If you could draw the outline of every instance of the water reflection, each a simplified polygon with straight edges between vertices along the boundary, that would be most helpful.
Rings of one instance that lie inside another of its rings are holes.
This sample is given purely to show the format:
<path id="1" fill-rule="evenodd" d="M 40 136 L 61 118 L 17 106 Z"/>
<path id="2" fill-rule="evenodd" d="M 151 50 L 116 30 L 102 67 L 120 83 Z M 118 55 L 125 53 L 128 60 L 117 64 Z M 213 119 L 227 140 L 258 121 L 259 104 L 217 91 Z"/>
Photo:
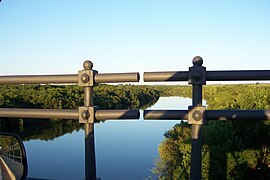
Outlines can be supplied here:
<path id="1" fill-rule="evenodd" d="M 108 121 L 102 124 L 96 124 L 96 144 L 97 166 L 97 171 L 98 177 L 102 177 L 102 179 L 142 179 L 149 178 L 150 176 L 156 179 L 156 175 L 152 174 L 151 170 L 154 166 L 154 161 L 158 156 L 158 144 L 164 139 L 163 136 L 164 132 L 172 128 L 178 121 L 157 120 L 145 121 L 141 117 L 139 121 L 124 121 L 120 120 Z M 161 97 L 157 103 L 148 109 L 163 109 L 167 108 L 174 109 L 186 109 L 187 106 L 191 104 L 191 99 L 178 97 Z"/>
<path id="2" fill-rule="evenodd" d="M 158 145 L 163 139 L 164 132 L 172 128 L 179 121 L 165 121 L 159 120 L 143 121 L 142 117 L 138 120 L 113 120 L 102 123 L 95 124 L 96 161 L 97 167 L 97 176 L 103 179 L 143 179 L 151 177 L 156 178 L 150 171 L 154 166 L 154 161 L 158 156 Z M 24 139 L 28 157 L 29 171 L 28 176 L 51 179 L 84 179 L 84 132 L 81 125 L 76 121 L 56 120 L 52 121 L 28 120 L 17 120 L 12 124 L 1 124 L 1 129 L 3 129 L 15 131 Z M 171 97 L 161 97 L 156 104 L 148 109 L 186 109 L 191 103 L 191 98 Z"/>

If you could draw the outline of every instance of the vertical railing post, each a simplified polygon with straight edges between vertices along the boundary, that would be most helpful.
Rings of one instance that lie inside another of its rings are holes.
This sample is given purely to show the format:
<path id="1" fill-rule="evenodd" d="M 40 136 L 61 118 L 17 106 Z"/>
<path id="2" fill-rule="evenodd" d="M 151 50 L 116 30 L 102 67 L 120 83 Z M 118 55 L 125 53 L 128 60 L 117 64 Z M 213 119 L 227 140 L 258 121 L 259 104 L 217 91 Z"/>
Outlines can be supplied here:
<path id="1" fill-rule="evenodd" d="M 198 56 L 196 56 L 193 60 L 193 64 L 194 66 L 189 68 L 189 84 L 192 84 L 192 106 L 189 107 L 189 112 L 188 123 L 193 125 L 192 126 L 192 137 L 191 158 L 190 179 L 193 180 L 200 180 L 201 178 L 201 171 L 202 143 L 202 138 L 203 136 L 202 127 L 204 120 L 204 115 L 205 107 L 202 106 L 202 85 L 206 84 L 206 68 L 202 66 L 203 62 L 202 58 Z"/>
<path id="2" fill-rule="evenodd" d="M 93 104 L 94 106 L 93 97 L 94 76 L 96 72 L 96 71 L 92 70 L 93 65 L 91 61 L 85 61 L 83 65 L 85 70 L 79 71 L 79 86 L 83 86 L 84 88 L 84 107 L 80 107 L 79 111 L 80 119 L 79 117 L 80 123 L 84 123 L 85 133 L 85 179 L 88 180 L 95 180 L 96 178 L 96 170 L 95 153 L 95 149 L 94 128 L 94 109 Z"/>

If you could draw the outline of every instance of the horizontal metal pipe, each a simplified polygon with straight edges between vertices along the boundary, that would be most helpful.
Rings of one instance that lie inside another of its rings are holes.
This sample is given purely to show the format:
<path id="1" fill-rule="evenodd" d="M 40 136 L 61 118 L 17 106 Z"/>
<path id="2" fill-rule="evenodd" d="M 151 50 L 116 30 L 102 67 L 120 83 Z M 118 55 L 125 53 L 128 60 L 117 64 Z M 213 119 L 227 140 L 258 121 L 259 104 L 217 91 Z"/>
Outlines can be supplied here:
<path id="1" fill-rule="evenodd" d="M 145 72 L 144 75 L 144 82 L 150 82 L 167 81 L 187 81 L 188 79 L 188 71 L 169 71 L 167 72 Z"/>
<path id="2" fill-rule="evenodd" d="M 209 120 L 270 120 L 270 110 L 207 110 L 206 113 L 206 119 Z"/>
<path id="3" fill-rule="evenodd" d="M 207 71 L 206 76 L 206 80 L 209 81 L 231 81 L 252 80 L 270 80 L 270 70 L 236 70 L 234 71 Z M 188 79 L 188 71 L 169 71 L 167 72 L 145 72 L 144 75 L 144 81 L 147 82 L 171 81 L 187 81 Z"/>
<path id="4" fill-rule="evenodd" d="M 78 119 L 78 110 L 66 110 L 60 109 L 62 110 L 54 109 L 29 109 L 7 108 L 0 108 L 0 117 L 5 117 L 28 118 L 48 118 L 71 119 Z M 270 110 L 206 110 L 205 112 L 206 120 L 270 120 Z M 165 119 L 184 120 L 188 120 L 188 110 L 144 110 L 144 119 Z M 139 119 L 140 114 L 138 110 L 97 110 L 95 114 L 96 120 L 121 119 Z"/>
<path id="5" fill-rule="evenodd" d="M 100 120 L 117 119 L 139 119 L 140 115 L 139 110 L 97 110 L 95 114 L 95 115 L 96 120 Z"/>
<path id="6" fill-rule="evenodd" d="M 178 120 L 187 120 L 188 118 L 188 111 L 186 110 L 145 110 L 144 113 L 144 119 L 161 119 Z"/>
<path id="7" fill-rule="evenodd" d="M 74 83 L 78 82 L 78 74 L 71 74 L 69 75 L 24 75 L 4 76 L 0 76 L 0 84 L 46 84 L 53 83 L 57 84 Z M 229 81 L 252 80 L 270 80 L 270 70 L 248 70 L 244 71 L 207 71 L 206 78 L 207 81 Z M 167 72 L 144 72 L 144 81 L 147 82 L 170 81 L 188 81 L 188 71 L 169 71 Z M 109 73 L 105 74 L 95 74 L 95 83 L 105 83 L 128 82 L 138 82 L 140 79 L 139 73 Z"/>
<path id="8" fill-rule="evenodd" d="M 77 83 L 78 81 L 78 75 L 76 74 L 71 74 L 69 75 L 23 75 L 5 76 L 0 76 L 0 84 L 46 84 L 53 83 L 57 84 L 72 83 Z"/>
<path id="9" fill-rule="evenodd" d="M 94 79 L 96 83 L 111 83 L 128 82 L 139 82 L 140 78 L 140 77 L 139 73 L 135 72 L 137 73 L 112 73 L 100 74 L 96 74 Z"/>
<path id="10" fill-rule="evenodd" d="M 62 110 L 54 109 L 27 109 L 9 108 L 0 108 L 0 117 L 6 117 L 25 118 L 50 118 L 69 119 L 79 119 L 78 110 L 66 110 L 60 109 Z"/>
<path id="11" fill-rule="evenodd" d="M 270 80 L 270 70 L 240 70 L 238 71 L 207 71 L 206 76 L 206 80 L 209 81 L 231 81 L 250 80 Z"/>
<path id="12" fill-rule="evenodd" d="M 270 110 L 206 110 L 205 113 L 206 120 L 270 120 Z M 188 120 L 188 111 L 186 110 L 145 110 L 144 113 L 144 119 L 164 119 L 183 120 Z"/>

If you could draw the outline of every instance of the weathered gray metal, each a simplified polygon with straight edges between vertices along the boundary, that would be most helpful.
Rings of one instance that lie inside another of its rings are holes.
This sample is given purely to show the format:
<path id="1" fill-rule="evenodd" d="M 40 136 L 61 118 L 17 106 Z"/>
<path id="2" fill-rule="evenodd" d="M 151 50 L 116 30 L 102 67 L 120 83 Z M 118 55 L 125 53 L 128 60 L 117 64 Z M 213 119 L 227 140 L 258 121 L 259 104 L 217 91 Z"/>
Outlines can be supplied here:
<path id="1" fill-rule="evenodd" d="M 135 72 L 136 73 L 112 73 L 96 74 L 94 79 L 95 83 L 112 83 L 129 82 L 139 82 L 140 78 L 139 73 Z"/>
<path id="2" fill-rule="evenodd" d="M 155 82 L 172 81 L 187 81 L 188 79 L 188 71 L 168 71 L 166 72 L 145 72 L 144 75 L 144 82 Z"/>
<path id="3" fill-rule="evenodd" d="M 95 84 L 93 83 L 111 83 L 132 82 L 139 82 L 140 78 L 140 76 L 138 72 L 125 73 L 110 73 L 98 74 L 98 72 L 94 70 L 92 70 L 93 65 L 91 61 L 86 61 L 86 65 L 84 70 L 78 72 L 78 74 L 53 75 L 24 75 L 4 76 L 0 76 L 0 84 L 64 84 L 77 83 L 81 86 L 91 86 Z"/>
<path id="4" fill-rule="evenodd" d="M 79 119 L 79 110 L 61 109 L 34 109 L 14 108 L 0 108 L 0 117 L 4 117 L 25 118 L 32 118 L 49 119 L 53 118 L 62 119 L 72 119 L 76 120 Z M 139 119 L 140 114 L 138 110 L 98 110 L 96 111 L 95 112 L 95 121 L 121 119 Z"/>
<path id="5" fill-rule="evenodd" d="M 68 75 L 24 75 L 4 76 L 0 76 L 0 84 L 64 84 L 77 83 L 81 81 L 81 79 L 77 78 L 80 76 L 76 74 L 72 74 Z M 111 83 L 132 82 L 139 82 L 140 77 L 138 73 L 106 73 L 102 74 L 95 74 L 94 78 L 94 82 L 97 83 Z"/>
<path id="6" fill-rule="evenodd" d="M 270 110 L 206 110 L 205 115 L 207 120 L 270 120 Z"/>
<path id="7" fill-rule="evenodd" d="M 270 110 L 205 110 L 204 115 L 206 120 L 248 120 L 246 121 L 253 120 L 270 120 Z M 150 119 L 158 120 L 156 119 L 165 120 L 188 120 L 188 110 L 145 110 L 144 113 L 144 119 L 147 120 L 152 120 Z"/>
<path id="8" fill-rule="evenodd" d="M 95 121 L 95 107 L 91 106 L 85 106 L 83 107 L 79 107 L 79 123 L 94 123 Z"/>
<path id="9" fill-rule="evenodd" d="M 86 120 L 82 123 L 84 123 L 85 133 L 85 179 L 88 180 L 92 180 L 96 179 L 96 169 L 95 148 L 94 127 L 94 116 L 95 118 L 94 112 L 95 114 L 94 107 L 93 91 L 94 83 L 94 77 L 97 72 L 98 71 L 93 70 L 93 63 L 90 61 L 85 61 L 83 64 L 84 70 L 80 71 L 79 70 L 78 77 L 79 75 L 79 80 L 78 84 L 84 88 L 84 107 L 80 107 L 79 110 L 79 121 Z"/>
<path id="10" fill-rule="evenodd" d="M 0 76 L 0 84 L 51 84 L 49 83 L 56 84 L 75 83 L 79 82 L 78 81 L 78 75 L 76 74 L 71 74 L 69 75 L 23 75 L 5 76 Z"/>
<path id="11" fill-rule="evenodd" d="M 154 119 L 154 120 L 158 119 L 171 120 L 188 120 L 188 110 L 144 110 L 144 115 L 143 115 L 145 120 L 149 120 Z"/>
<path id="12" fill-rule="evenodd" d="M 95 118 L 100 121 L 110 119 L 139 119 L 140 115 L 140 114 L 139 110 L 97 110 L 95 114 Z"/>
<path id="13" fill-rule="evenodd" d="M 202 139 L 203 134 L 202 130 L 202 126 L 204 121 L 204 113 L 205 109 L 202 105 L 202 85 L 206 84 L 206 68 L 202 66 L 203 62 L 203 59 L 199 56 L 197 56 L 193 58 L 193 66 L 189 68 L 189 84 L 192 84 L 192 105 L 189 109 L 189 116 L 188 120 L 189 124 L 192 124 L 192 137 L 191 158 L 190 179 L 193 180 L 200 180 L 201 178 L 201 173 Z M 199 117 L 198 114 L 202 114 Z M 199 122 L 201 123 L 196 123 Z"/>
<path id="14" fill-rule="evenodd" d="M 175 81 L 189 81 L 192 79 L 192 75 L 195 79 L 197 75 L 199 77 L 201 76 L 203 80 L 210 81 L 243 81 L 247 80 L 251 81 L 258 80 L 256 81 L 263 80 L 270 80 L 270 70 L 240 70 L 218 71 L 207 71 L 200 75 L 200 70 L 194 70 L 190 69 L 189 71 L 175 71 L 153 72 L 145 72 L 144 75 L 144 82 L 154 82 Z M 195 64 L 199 65 L 196 67 L 199 67 L 201 62 L 200 63 L 198 59 L 198 62 L 194 61 L 193 62 L 195 66 Z M 199 56 L 198 56 L 194 58 L 199 58 Z M 189 72 L 193 71 L 193 73 Z"/>
<path id="15" fill-rule="evenodd" d="M 42 119 L 46 118 L 69 119 L 79 119 L 79 111 L 75 110 L 61 109 L 62 110 L 54 109 L 34 109 L 12 108 L 0 108 L 0 117 L 30 118 L 42 118 Z M 205 110 L 205 119 L 208 120 L 270 120 L 270 110 Z M 188 120 L 188 110 L 144 110 L 144 119 L 147 120 L 155 119 L 172 120 Z M 139 110 L 96 110 L 95 113 L 95 120 L 98 121 L 120 119 L 139 119 Z"/>
<path id="16" fill-rule="evenodd" d="M 205 117 L 205 113 L 206 107 L 202 106 L 191 106 L 189 107 L 188 120 L 188 124 L 195 125 L 202 125 L 204 124 L 206 119 Z"/>
<path id="17" fill-rule="evenodd" d="M 0 117 L 6 117 L 25 118 L 50 118 L 69 119 L 78 119 L 78 110 L 69 110 L 45 109 L 31 109 L 13 108 L 0 108 Z"/>
<path id="18" fill-rule="evenodd" d="M 206 80 L 209 81 L 251 81 L 270 80 L 270 71 L 268 70 L 235 70 L 233 71 L 207 71 L 206 74 Z M 144 75 L 144 82 L 155 82 L 174 81 L 187 81 L 188 79 L 188 71 L 169 71 L 167 72 L 145 72 Z"/>
<path id="19" fill-rule="evenodd" d="M 207 81 L 252 81 L 257 80 L 255 81 L 264 80 L 270 80 L 270 70 L 240 70 L 236 71 L 236 70 L 234 71 L 207 71 Z"/>

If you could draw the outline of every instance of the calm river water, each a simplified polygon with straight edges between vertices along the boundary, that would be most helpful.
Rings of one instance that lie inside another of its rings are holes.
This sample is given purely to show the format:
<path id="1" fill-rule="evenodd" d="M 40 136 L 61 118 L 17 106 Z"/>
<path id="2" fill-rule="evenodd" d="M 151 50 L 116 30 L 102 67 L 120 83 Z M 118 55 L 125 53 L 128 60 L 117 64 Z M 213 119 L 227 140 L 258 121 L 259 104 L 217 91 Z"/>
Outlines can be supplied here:
<path id="1" fill-rule="evenodd" d="M 154 166 L 155 159 L 158 158 L 158 144 L 164 140 L 163 134 L 180 121 L 162 120 L 143 121 L 142 112 L 140 120 L 113 120 L 102 123 L 95 124 L 95 138 L 96 156 L 97 176 L 103 180 L 133 180 L 140 180 L 153 178 L 156 179 L 156 175 L 152 174 L 151 170 Z M 48 141 L 36 140 L 25 141 L 25 143 L 28 159 L 29 170 L 28 177 L 35 178 L 58 179 L 70 179 L 74 180 L 84 179 L 84 130 L 79 130 Z M 186 109 L 192 103 L 190 98 L 174 97 L 161 97 L 155 105 L 147 109 Z"/>

